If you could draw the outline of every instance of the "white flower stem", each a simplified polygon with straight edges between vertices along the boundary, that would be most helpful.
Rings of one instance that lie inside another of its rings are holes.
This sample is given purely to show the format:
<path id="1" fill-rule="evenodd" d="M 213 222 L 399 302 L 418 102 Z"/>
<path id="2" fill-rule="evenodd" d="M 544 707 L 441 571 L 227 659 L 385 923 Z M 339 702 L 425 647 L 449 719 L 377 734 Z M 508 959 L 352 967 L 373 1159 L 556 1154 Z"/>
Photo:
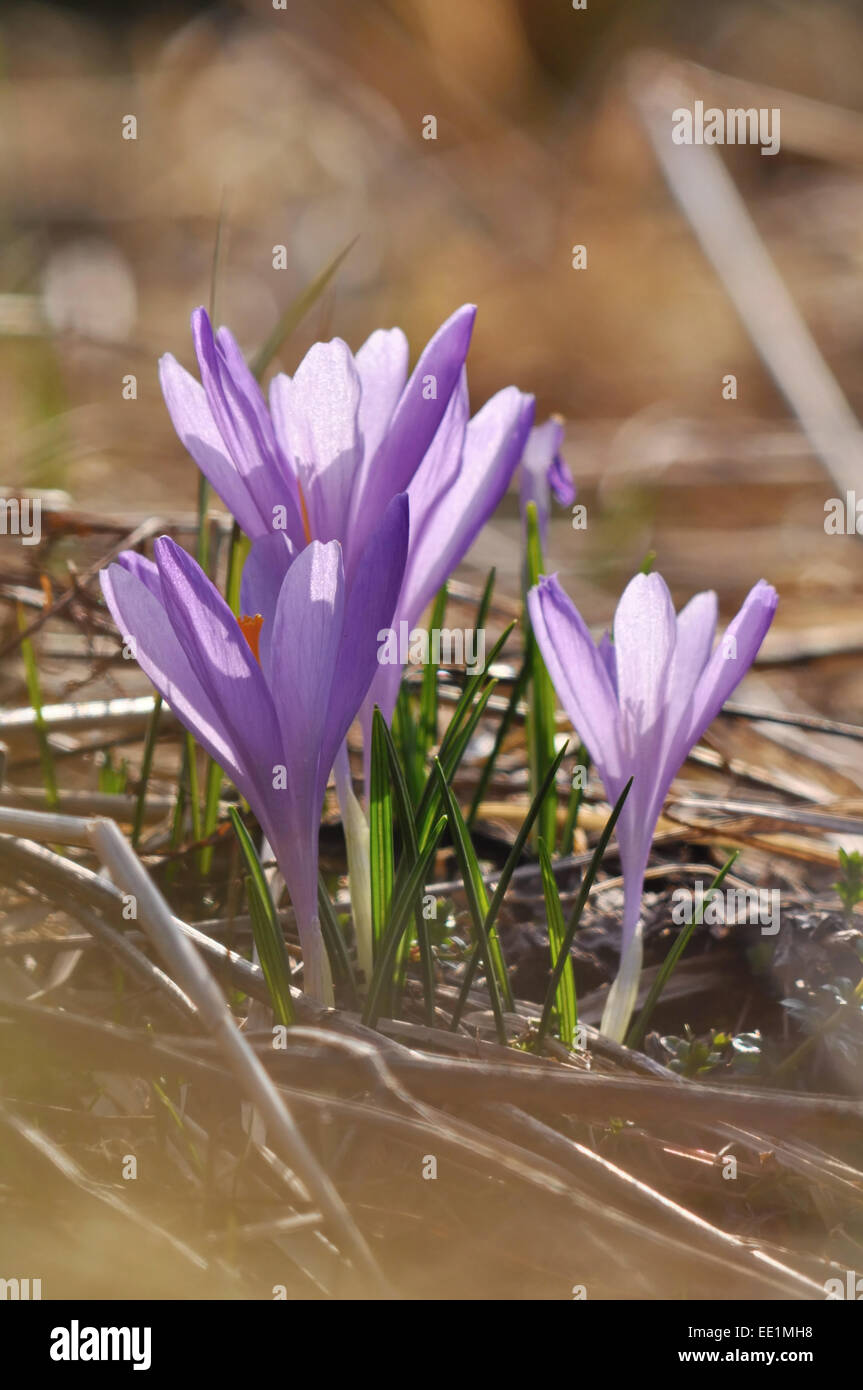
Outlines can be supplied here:
<path id="1" fill-rule="evenodd" d="M 300 934 L 303 953 L 303 991 L 310 998 L 328 1007 L 332 1007 L 335 1001 L 331 970 L 324 942 L 319 918 L 315 915 L 306 930 L 301 930 Z"/>
<path id="2" fill-rule="evenodd" d="M 619 971 L 613 983 L 606 1002 L 600 1026 L 600 1032 L 612 1040 L 623 1044 L 637 999 L 643 959 L 642 926 L 639 921 L 634 935 L 622 957 Z"/>
<path id="3" fill-rule="evenodd" d="M 353 790 L 347 747 L 344 743 L 337 755 L 334 769 L 337 792 L 346 842 L 351 903 L 357 946 L 357 962 L 367 984 L 371 979 L 373 967 L 373 945 L 371 899 L 370 848 L 369 826 L 363 809 Z"/>

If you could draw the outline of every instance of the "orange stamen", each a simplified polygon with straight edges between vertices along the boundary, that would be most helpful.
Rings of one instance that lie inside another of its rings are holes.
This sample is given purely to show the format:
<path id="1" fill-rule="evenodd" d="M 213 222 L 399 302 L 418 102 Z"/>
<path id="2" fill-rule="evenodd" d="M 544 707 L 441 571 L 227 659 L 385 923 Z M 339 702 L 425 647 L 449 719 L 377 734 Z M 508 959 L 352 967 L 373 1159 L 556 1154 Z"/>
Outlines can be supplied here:
<path id="1" fill-rule="evenodd" d="M 309 544 L 312 539 L 310 524 L 307 508 L 302 488 L 298 478 L 297 485 L 302 519 L 306 543 Z"/>
<path id="2" fill-rule="evenodd" d="M 239 626 L 256 660 L 260 663 L 259 644 L 261 630 L 263 623 L 263 616 L 259 614 L 252 617 L 244 616 L 238 618 Z"/>

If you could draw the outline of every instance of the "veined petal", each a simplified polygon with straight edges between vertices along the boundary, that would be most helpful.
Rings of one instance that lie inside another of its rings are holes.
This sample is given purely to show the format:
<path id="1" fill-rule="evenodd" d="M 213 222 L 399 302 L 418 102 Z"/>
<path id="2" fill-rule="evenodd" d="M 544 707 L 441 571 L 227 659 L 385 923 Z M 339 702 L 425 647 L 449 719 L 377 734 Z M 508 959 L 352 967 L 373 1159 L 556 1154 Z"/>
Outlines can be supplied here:
<path id="1" fill-rule="evenodd" d="M 159 375 L 163 395 L 177 435 L 215 491 L 246 533 L 253 538 L 266 532 L 265 523 L 243 477 L 237 469 L 219 432 L 202 386 L 168 353 L 159 360 Z"/>
<path id="2" fill-rule="evenodd" d="M 319 769 L 337 660 L 344 627 L 344 579 L 341 546 L 335 541 L 324 544 L 314 541 L 302 551 L 286 573 L 277 604 L 268 678 L 277 710 L 284 746 L 293 766 L 300 768 L 309 797 L 316 797 L 319 778 Z M 324 780 L 330 771 L 329 766 L 321 772 Z M 314 814 L 321 814 L 318 804 Z"/>
<path id="3" fill-rule="evenodd" d="M 622 754 L 617 701 L 606 667 L 581 616 L 554 576 L 544 577 L 529 592 L 527 600 L 531 623 L 542 656 L 565 712 L 589 751 L 610 795 L 616 798 L 622 787 Z"/>
<path id="4" fill-rule="evenodd" d="M 106 602 L 121 634 L 134 640 L 138 663 L 176 716 L 248 798 L 254 788 L 245 776 L 235 741 L 210 696 L 204 689 L 173 629 L 160 596 L 141 578 L 135 567 L 118 561 L 100 572 L 100 580 Z M 128 560 L 129 552 L 124 552 L 123 561 Z"/>
<path id="5" fill-rule="evenodd" d="M 659 574 L 637 574 L 626 587 L 615 612 L 613 634 L 617 674 L 617 688 L 624 747 L 633 760 L 655 770 L 661 753 L 669 672 L 676 641 L 676 618 L 668 588 Z"/>
<path id="6" fill-rule="evenodd" d="M 394 495 L 406 490 L 437 432 L 453 391 L 457 387 L 468 349 L 476 312 L 475 305 L 464 305 L 439 328 L 422 353 L 398 401 L 385 437 L 376 453 L 365 455 L 352 500 L 351 521 L 357 555 L 362 552 L 385 506 Z"/>
<path id="7" fill-rule="evenodd" d="M 759 580 L 749 593 L 738 613 L 730 624 L 703 670 L 694 693 L 691 719 L 687 735 L 690 748 L 695 744 L 750 668 L 771 624 L 778 602 L 777 591 L 764 580 Z"/>
<path id="8" fill-rule="evenodd" d="M 520 481 L 520 505 L 522 516 L 526 517 L 527 507 L 531 501 L 536 505 L 540 537 L 544 540 L 547 533 L 552 485 L 552 472 L 559 454 L 564 432 L 563 420 L 553 416 L 543 423 L 532 428 L 528 437 L 521 462 Z M 559 471 L 561 480 L 565 480 L 569 475 L 561 461 Z"/>
<path id="9" fill-rule="evenodd" d="M 378 664 L 379 631 L 392 627 L 403 578 L 409 539 L 409 501 L 403 492 L 392 499 L 358 563 L 345 606 L 344 634 L 332 689 L 324 750 L 325 776 L 330 772 L 337 751 L 378 672 L 385 669 Z"/>
<path id="10" fill-rule="evenodd" d="M 359 426 L 363 441 L 364 458 L 373 457 L 384 438 L 407 379 L 409 348 L 406 336 L 399 328 L 374 331 L 356 353 L 355 364 L 360 378 L 362 389 L 359 411 Z"/>
<path id="11" fill-rule="evenodd" d="M 192 557 L 167 537 L 157 539 L 154 549 L 161 580 L 165 611 L 199 683 L 218 710 L 247 781 L 256 787 L 256 795 L 248 797 L 260 818 L 265 819 L 272 791 L 272 764 L 281 762 L 279 729 L 272 701 L 262 671 L 226 602 Z"/>
<path id="12" fill-rule="evenodd" d="M 335 339 L 328 343 L 317 343 L 309 350 L 292 378 L 276 378 L 271 389 L 271 404 L 277 436 L 292 458 L 305 503 L 312 537 L 324 542 L 339 538 L 345 545 L 348 535 L 348 516 L 355 478 L 361 461 L 362 445 L 358 422 L 361 391 L 360 377 L 349 349 L 341 339 Z"/>
<path id="13" fill-rule="evenodd" d="M 156 598 L 163 607 L 161 582 L 157 565 L 136 551 L 127 550 L 119 553 L 115 562 L 130 573 L 135 575 Z"/>
<path id="14" fill-rule="evenodd" d="M 419 538 L 412 537 L 403 590 L 399 603 L 399 615 L 414 623 L 442 584 L 464 557 L 505 493 L 523 451 L 525 441 L 533 420 L 534 399 L 509 386 L 491 398 L 468 424 L 465 436 L 461 468 L 456 479 L 427 517 Z"/>
<path id="15" fill-rule="evenodd" d="M 256 538 L 273 528 L 274 508 L 287 508 L 287 529 L 292 538 L 299 543 L 302 533 L 298 502 L 288 484 L 287 467 L 275 450 L 275 438 L 269 423 L 262 424 L 259 406 L 247 389 L 247 372 L 236 381 L 224 354 L 218 347 L 206 310 L 199 308 L 192 314 L 192 333 L 203 387 L 219 433 L 255 504 L 261 523 L 251 537 Z"/>
<path id="16" fill-rule="evenodd" d="M 410 500 L 411 532 L 411 549 L 417 549 L 427 524 L 432 524 L 438 503 L 445 504 L 446 499 L 460 472 L 466 432 L 470 416 L 466 369 L 463 369 L 458 383 L 450 398 L 446 411 L 435 436 L 407 489 Z"/>
<path id="17" fill-rule="evenodd" d="M 677 615 L 676 624 L 677 633 L 668 682 L 668 707 L 665 736 L 666 751 L 670 751 L 679 734 L 687 732 L 693 696 L 697 685 L 711 654 L 715 634 L 718 610 L 717 596 L 712 590 L 694 596 Z M 689 752 L 688 747 L 683 753 L 681 759 Z"/>
<path id="18" fill-rule="evenodd" d="M 316 914 L 319 827 L 327 774 L 322 754 L 336 663 L 344 625 L 344 581 L 341 548 L 338 542 L 313 542 L 302 551 L 287 572 L 278 599 L 270 657 L 269 675 L 289 772 L 287 787 L 272 794 L 283 803 L 277 833 L 278 854 L 299 922 L 305 926 Z"/>

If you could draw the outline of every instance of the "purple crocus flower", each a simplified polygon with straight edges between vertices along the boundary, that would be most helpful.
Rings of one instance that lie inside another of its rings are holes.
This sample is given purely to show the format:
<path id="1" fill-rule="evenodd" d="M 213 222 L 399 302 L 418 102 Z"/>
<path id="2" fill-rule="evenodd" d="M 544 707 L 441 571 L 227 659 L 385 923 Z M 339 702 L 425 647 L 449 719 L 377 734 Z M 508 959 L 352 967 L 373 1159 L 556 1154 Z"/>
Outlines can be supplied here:
<path id="1" fill-rule="evenodd" d="M 526 519 L 528 503 L 534 502 L 536 506 L 540 539 L 544 548 L 546 542 L 552 495 L 559 505 L 569 507 L 574 503 L 577 493 L 575 484 L 568 466 L 562 457 L 561 450 L 564 434 L 564 423 L 561 417 L 554 415 L 540 425 L 536 426 L 530 431 L 521 461 L 520 476 L 520 506 L 522 517 Z"/>
<path id="2" fill-rule="evenodd" d="M 342 542 L 347 586 L 353 582 L 356 565 L 385 506 L 394 495 L 406 490 L 410 500 L 410 542 L 403 586 L 394 621 L 413 625 L 445 579 L 459 563 L 506 490 L 523 450 L 533 418 L 534 400 L 511 386 L 499 392 L 470 420 L 464 365 L 476 311 L 468 304 L 457 310 L 434 334 L 408 378 L 408 343 L 400 329 L 375 331 L 354 356 L 342 339 L 313 345 L 292 377 L 279 373 L 270 384 L 268 406 L 231 333 L 222 327 L 214 337 L 206 311 L 197 308 L 191 319 L 201 377 L 200 384 L 168 354 L 160 362 L 161 385 L 177 433 L 226 506 L 253 540 L 282 530 L 298 550 L 312 539 Z M 382 665 L 365 707 L 363 721 L 367 732 L 374 702 L 391 718 L 401 672 Z"/>
<path id="3" fill-rule="evenodd" d="M 623 1039 L 636 998 L 642 955 L 639 917 L 644 876 L 654 832 L 669 787 L 687 756 L 751 666 L 773 618 L 778 599 L 775 590 L 762 579 L 752 589 L 714 651 L 713 646 L 717 617 L 717 598 L 714 592 L 698 593 L 676 616 L 667 586 L 659 574 L 636 575 L 624 590 L 613 620 L 613 643 L 606 632 L 599 646 L 555 577 L 543 577 L 527 596 L 531 621 L 541 653 L 564 709 L 592 756 L 610 801 L 614 804 L 631 775 L 634 780 L 617 825 L 625 890 L 620 972 L 610 993 L 601 1030 L 618 1041 Z"/>
<path id="4" fill-rule="evenodd" d="M 404 493 L 392 499 L 357 566 L 353 586 L 346 588 L 341 545 L 314 541 L 297 553 L 285 534 L 270 534 L 253 545 L 243 573 L 242 603 L 250 618 L 238 620 L 194 559 L 167 537 L 155 541 L 155 563 L 128 551 L 100 574 L 105 598 L 121 633 L 134 640 L 138 662 L 179 719 L 232 780 L 256 814 L 289 888 L 303 950 L 305 992 L 331 1003 L 332 987 L 317 912 L 318 832 L 326 783 L 336 756 L 377 668 L 377 630 L 391 622 L 403 575 L 408 541 L 408 502 Z"/>

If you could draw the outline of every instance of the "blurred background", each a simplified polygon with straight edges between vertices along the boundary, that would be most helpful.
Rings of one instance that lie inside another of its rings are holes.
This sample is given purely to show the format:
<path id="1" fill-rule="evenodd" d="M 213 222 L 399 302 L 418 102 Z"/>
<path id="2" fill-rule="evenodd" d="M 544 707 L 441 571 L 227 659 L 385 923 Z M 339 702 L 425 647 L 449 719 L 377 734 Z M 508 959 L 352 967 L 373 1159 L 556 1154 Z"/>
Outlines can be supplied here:
<path id="1" fill-rule="evenodd" d="M 64 489 L 75 509 L 130 521 L 154 513 L 175 518 L 194 510 L 198 474 L 174 436 L 157 386 L 157 357 L 168 349 L 192 367 L 189 311 L 210 300 L 216 230 L 223 225 L 215 310 L 250 353 L 262 344 L 283 309 L 339 250 L 358 238 L 332 285 L 282 351 L 278 364 L 290 371 L 313 340 L 338 334 L 356 348 L 374 327 L 402 324 L 416 353 L 441 320 L 464 300 L 480 305 L 469 365 L 473 408 L 509 382 L 537 394 L 539 419 L 556 410 L 567 418 L 566 453 L 589 511 L 586 532 L 557 516 L 550 557 L 593 621 L 607 619 L 616 590 L 652 547 L 678 599 L 706 584 L 718 588 L 726 611 L 762 573 L 783 592 L 781 629 L 832 631 L 841 651 L 861 647 L 863 624 L 846 600 L 861 590 L 863 551 L 854 537 L 824 535 L 824 501 L 837 493 L 766 369 L 665 181 L 638 110 L 638 94 L 657 65 L 684 74 L 692 96 L 721 105 L 782 106 L 782 151 L 769 159 L 752 146 L 712 152 L 729 171 L 780 274 L 852 408 L 863 410 L 863 17 L 856 2 L 791 0 L 591 0 L 583 11 L 564 0 L 379 0 L 252 0 L 225 4 L 6 4 L 0 16 L 0 401 L 4 425 L 2 482 L 15 489 Z M 518 590 L 519 527 L 514 497 L 476 546 L 474 564 L 497 563 L 503 583 Z M 838 666 L 825 711 L 860 716 L 855 684 Z M 16 545 L 10 566 L 38 566 L 37 552 Z M 587 247 L 587 269 L 572 269 L 573 245 Z M 737 400 L 723 400 L 722 378 L 737 376 Z M 137 400 L 123 399 L 123 377 L 136 375 Z M 273 246 L 286 246 L 286 269 L 273 269 Z M 425 117 L 436 117 L 437 139 L 423 139 Z M 125 117 L 135 116 L 137 139 L 123 139 Z"/>

